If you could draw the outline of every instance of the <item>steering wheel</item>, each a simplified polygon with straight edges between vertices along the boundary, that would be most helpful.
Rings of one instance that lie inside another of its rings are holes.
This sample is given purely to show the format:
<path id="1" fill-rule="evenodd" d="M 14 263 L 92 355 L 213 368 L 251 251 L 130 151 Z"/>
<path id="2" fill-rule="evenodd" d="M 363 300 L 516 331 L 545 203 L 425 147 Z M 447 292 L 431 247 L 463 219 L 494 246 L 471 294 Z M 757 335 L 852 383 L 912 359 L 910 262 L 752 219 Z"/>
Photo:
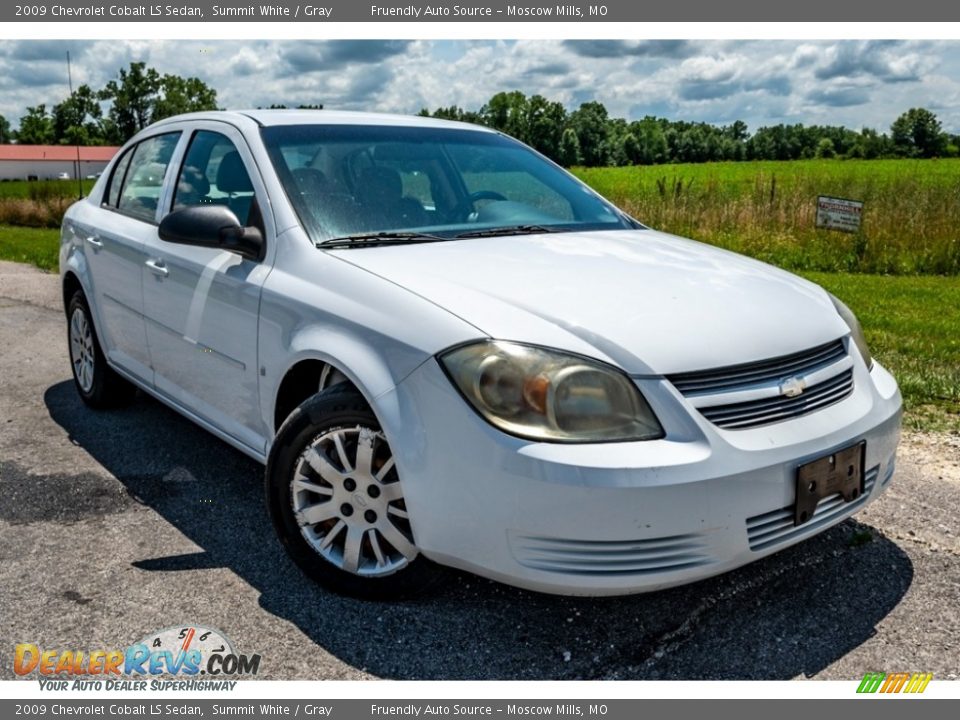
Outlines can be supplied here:
<path id="1" fill-rule="evenodd" d="M 484 200 L 505 201 L 508 199 L 503 195 L 493 190 L 479 190 L 469 194 L 455 206 L 450 210 L 450 216 L 456 220 L 466 220 L 474 209 L 474 206 L 477 201 Z"/>

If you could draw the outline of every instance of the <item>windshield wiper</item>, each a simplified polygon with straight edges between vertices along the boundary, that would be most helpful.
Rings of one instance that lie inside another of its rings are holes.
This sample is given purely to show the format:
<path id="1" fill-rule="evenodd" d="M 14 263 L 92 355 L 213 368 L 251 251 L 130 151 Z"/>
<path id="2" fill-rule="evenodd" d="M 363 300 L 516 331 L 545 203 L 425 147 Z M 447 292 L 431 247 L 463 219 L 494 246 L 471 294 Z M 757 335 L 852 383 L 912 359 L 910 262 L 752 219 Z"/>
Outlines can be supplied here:
<path id="1" fill-rule="evenodd" d="M 498 227 L 463 232 L 453 236 L 456 238 L 471 238 L 501 236 L 531 234 L 538 234 L 560 232 L 558 229 L 540 225 L 530 224 L 522 225 Z"/>
<path id="2" fill-rule="evenodd" d="M 317 248 L 373 247 L 386 245 L 405 244 L 449 240 L 450 238 L 424 233 L 412 231 L 394 232 L 385 231 L 372 233 L 358 234 L 332 238 L 316 243 Z"/>

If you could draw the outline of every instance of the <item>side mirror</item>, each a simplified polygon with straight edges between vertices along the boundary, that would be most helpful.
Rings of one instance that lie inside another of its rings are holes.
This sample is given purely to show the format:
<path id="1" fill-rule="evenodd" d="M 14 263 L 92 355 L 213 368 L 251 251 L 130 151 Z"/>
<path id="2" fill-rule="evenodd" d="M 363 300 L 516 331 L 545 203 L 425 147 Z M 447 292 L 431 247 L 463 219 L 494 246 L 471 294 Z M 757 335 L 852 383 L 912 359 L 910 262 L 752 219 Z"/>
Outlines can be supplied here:
<path id="1" fill-rule="evenodd" d="M 254 226 L 243 227 L 234 213 L 225 205 L 204 205 L 188 206 L 171 212 L 162 219 L 158 229 L 159 237 L 165 241 L 195 246 L 223 249 L 254 260 L 262 260 L 265 243 L 261 230 Z"/>

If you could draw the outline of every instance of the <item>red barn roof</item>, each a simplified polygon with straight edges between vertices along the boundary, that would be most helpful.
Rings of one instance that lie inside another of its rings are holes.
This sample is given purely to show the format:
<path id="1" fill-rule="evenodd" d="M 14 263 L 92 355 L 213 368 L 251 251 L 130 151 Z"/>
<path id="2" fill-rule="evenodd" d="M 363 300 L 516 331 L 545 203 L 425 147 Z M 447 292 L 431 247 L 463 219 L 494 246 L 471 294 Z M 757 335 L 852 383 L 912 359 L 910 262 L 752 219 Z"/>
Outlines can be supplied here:
<path id="1" fill-rule="evenodd" d="M 76 146 L 56 145 L 0 145 L 0 161 L 64 161 L 71 162 L 77 160 L 77 150 Z M 88 162 L 109 162 L 119 149 L 119 147 L 97 146 L 80 146 L 79 151 L 81 161 Z"/>

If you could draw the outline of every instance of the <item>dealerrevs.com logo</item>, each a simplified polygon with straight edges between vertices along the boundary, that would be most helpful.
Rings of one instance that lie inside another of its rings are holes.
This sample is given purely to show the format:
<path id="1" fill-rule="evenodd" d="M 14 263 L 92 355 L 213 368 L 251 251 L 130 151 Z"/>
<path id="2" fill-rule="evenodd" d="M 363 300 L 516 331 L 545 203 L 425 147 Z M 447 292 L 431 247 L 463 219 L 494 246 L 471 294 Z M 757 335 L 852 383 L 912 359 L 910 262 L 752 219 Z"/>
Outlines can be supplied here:
<path id="1" fill-rule="evenodd" d="M 17 644 L 14 651 L 14 671 L 19 676 L 37 676 L 42 690 L 208 690 L 232 690 L 237 681 L 231 678 L 255 676 L 259 671 L 261 655 L 238 653 L 229 639 L 218 630 L 193 624 L 171 627 L 149 634 L 138 642 L 123 649 L 78 650 L 74 649 L 44 649 L 33 643 Z"/>

